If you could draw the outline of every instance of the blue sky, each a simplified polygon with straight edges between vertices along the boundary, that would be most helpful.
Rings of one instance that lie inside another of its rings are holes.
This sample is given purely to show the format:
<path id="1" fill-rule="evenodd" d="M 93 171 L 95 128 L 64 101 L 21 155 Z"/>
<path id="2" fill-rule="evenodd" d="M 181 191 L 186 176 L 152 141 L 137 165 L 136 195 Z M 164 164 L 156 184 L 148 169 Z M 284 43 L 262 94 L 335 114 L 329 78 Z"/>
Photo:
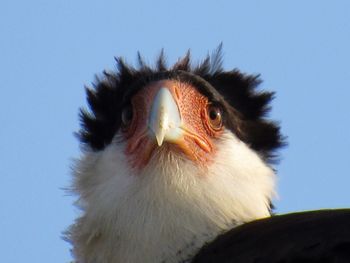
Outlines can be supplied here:
<path id="1" fill-rule="evenodd" d="M 349 117 L 350 87 L 350 1 L 222 1 L 94 1 L 18 1 L 3 0 L 0 4 L 0 134 L 0 164 L 1 186 L 0 197 L 1 257 L 3 262 L 66 262 L 70 260 L 69 245 L 60 238 L 62 232 L 80 212 L 72 205 L 74 198 L 66 195 L 62 188 L 70 185 L 70 167 L 72 158 L 79 156 L 79 146 L 73 132 L 78 130 L 78 108 L 86 105 L 83 85 L 90 85 L 95 74 L 115 67 L 113 56 L 123 56 L 130 62 L 135 62 L 136 52 L 140 51 L 151 63 L 163 47 L 171 64 L 190 48 L 194 59 L 200 59 L 223 42 L 225 69 L 238 68 L 247 73 L 260 73 L 264 82 L 260 88 L 277 91 L 270 116 L 281 122 L 283 135 L 288 136 L 289 146 L 281 151 L 282 161 L 277 167 L 279 199 L 275 203 L 278 213 L 308 209 L 350 207 L 350 175 L 349 171 L 350 127 Z"/>

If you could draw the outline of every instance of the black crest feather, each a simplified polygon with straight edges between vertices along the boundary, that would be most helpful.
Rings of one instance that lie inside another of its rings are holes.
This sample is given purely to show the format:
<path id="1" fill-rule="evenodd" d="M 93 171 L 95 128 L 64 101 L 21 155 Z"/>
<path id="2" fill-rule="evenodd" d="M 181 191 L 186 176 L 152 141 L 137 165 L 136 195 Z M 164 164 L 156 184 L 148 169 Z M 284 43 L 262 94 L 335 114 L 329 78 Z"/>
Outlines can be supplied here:
<path id="1" fill-rule="evenodd" d="M 122 58 L 116 58 L 117 66 L 117 72 L 104 72 L 102 78 L 97 78 L 92 88 L 86 88 L 89 111 L 82 109 L 80 115 L 82 127 L 78 135 L 83 143 L 89 145 L 91 149 L 97 151 L 102 149 L 111 142 L 114 136 L 121 126 L 121 112 L 123 107 L 134 93 L 151 81 L 166 79 L 175 79 L 191 83 L 212 102 L 220 104 L 224 110 L 224 125 L 233 132 L 243 141 L 260 154 L 265 160 L 270 162 L 275 160 L 275 151 L 284 144 L 278 124 L 267 119 L 266 115 L 270 109 L 270 103 L 274 96 L 274 92 L 258 91 L 257 87 L 261 81 L 257 75 L 246 75 L 235 69 L 228 71 L 224 71 L 222 65 L 222 44 L 210 55 L 206 56 L 202 62 L 195 66 L 191 64 L 190 50 L 171 67 L 167 67 L 163 50 L 161 52 L 153 67 L 147 64 L 138 52 L 138 67 L 134 67 L 125 63 Z"/>

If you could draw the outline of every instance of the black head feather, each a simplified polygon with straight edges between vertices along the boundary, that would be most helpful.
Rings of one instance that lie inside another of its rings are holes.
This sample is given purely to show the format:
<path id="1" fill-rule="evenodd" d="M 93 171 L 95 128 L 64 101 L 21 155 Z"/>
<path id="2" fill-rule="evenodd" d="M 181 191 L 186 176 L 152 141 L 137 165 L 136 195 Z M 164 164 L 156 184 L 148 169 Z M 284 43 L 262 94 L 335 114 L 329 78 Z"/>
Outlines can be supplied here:
<path id="1" fill-rule="evenodd" d="M 105 72 L 102 79 L 97 79 L 93 88 L 87 88 L 87 98 L 90 111 L 82 109 L 80 114 L 82 126 L 79 135 L 81 141 L 95 151 L 101 150 L 112 141 L 113 137 L 120 128 L 122 107 L 129 102 L 131 96 L 141 88 L 152 81 L 164 79 L 173 79 L 183 81 L 193 85 L 212 102 L 221 105 L 224 111 L 224 125 L 233 132 L 243 141 L 256 151 L 267 161 L 272 162 L 276 156 L 275 151 L 284 144 L 278 124 L 265 118 L 270 108 L 269 104 L 274 96 L 274 92 L 257 91 L 257 87 L 261 82 L 258 76 L 254 76 L 243 74 L 237 70 L 223 71 L 221 44 L 218 49 L 196 66 L 191 66 L 190 51 L 169 69 L 166 65 L 163 50 L 156 62 L 156 66 L 152 67 L 145 63 L 143 58 L 138 53 L 138 67 L 136 68 L 125 63 L 122 58 L 116 58 L 117 66 L 117 72 L 113 73 Z"/>

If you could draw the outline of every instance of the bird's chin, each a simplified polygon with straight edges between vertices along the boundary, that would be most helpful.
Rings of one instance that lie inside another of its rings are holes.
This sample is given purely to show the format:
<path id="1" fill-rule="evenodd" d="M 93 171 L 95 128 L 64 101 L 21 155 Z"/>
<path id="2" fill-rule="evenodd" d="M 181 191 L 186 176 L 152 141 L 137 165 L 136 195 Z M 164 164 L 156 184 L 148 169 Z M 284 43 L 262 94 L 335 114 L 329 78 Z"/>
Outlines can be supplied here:
<path id="1" fill-rule="evenodd" d="M 193 158 L 186 153 L 185 149 L 177 144 L 166 142 L 160 147 L 156 147 L 154 151 L 153 152 L 152 160 L 165 162 L 169 161 L 171 162 L 175 160 L 180 160 L 184 161 L 188 160 L 189 161 Z"/>
<path id="2" fill-rule="evenodd" d="M 163 143 L 162 146 L 158 146 L 155 141 L 153 142 L 148 142 L 131 154 L 129 160 L 133 168 L 139 169 L 143 169 L 150 165 L 164 164 L 168 162 L 173 162 L 176 160 L 185 160 L 189 158 L 184 151 L 184 149 L 177 144 L 172 143 L 168 142 Z"/>
<path id="3" fill-rule="evenodd" d="M 179 142 L 165 142 L 159 147 L 155 141 L 148 140 L 143 142 L 142 146 L 139 147 L 129 154 L 129 160 L 132 167 L 138 169 L 143 169 L 152 163 L 152 166 L 159 164 L 173 163 L 177 161 L 187 161 L 195 163 L 200 166 L 204 166 L 210 162 L 210 155 L 199 147 L 190 143 L 185 141 Z"/>

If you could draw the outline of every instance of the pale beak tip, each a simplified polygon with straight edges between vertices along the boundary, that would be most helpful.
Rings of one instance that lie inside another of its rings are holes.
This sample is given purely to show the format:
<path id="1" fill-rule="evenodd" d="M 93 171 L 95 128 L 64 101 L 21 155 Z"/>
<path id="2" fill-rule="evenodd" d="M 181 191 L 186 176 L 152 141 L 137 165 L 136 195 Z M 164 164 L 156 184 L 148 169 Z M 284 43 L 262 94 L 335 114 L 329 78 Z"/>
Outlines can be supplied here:
<path id="1" fill-rule="evenodd" d="M 164 136 L 157 136 L 156 134 L 156 140 L 159 147 L 163 144 Z"/>

